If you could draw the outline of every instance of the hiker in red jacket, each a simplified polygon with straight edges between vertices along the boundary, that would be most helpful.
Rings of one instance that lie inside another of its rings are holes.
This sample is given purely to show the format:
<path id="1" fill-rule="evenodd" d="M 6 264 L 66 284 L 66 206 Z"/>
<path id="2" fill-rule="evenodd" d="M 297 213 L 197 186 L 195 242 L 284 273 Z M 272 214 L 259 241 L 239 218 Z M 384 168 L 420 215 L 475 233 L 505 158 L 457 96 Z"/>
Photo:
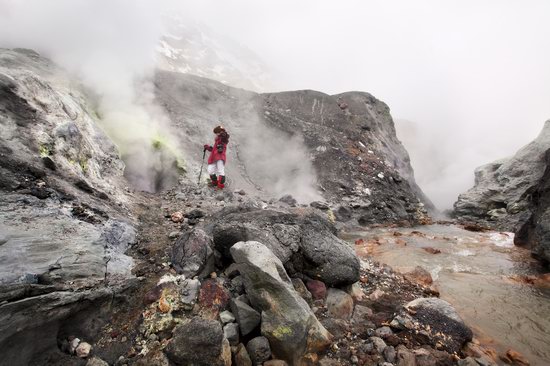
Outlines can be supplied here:
<path id="1" fill-rule="evenodd" d="M 229 138 L 229 135 L 223 127 L 220 125 L 215 127 L 213 131 L 216 135 L 215 141 L 213 146 L 208 145 L 204 145 L 204 149 L 211 152 L 209 156 L 207 170 L 210 177 L 212 186 L 216 186 L 220 189 L 224 189 L 225 177 L 225 173 L 226 151 Z"/>

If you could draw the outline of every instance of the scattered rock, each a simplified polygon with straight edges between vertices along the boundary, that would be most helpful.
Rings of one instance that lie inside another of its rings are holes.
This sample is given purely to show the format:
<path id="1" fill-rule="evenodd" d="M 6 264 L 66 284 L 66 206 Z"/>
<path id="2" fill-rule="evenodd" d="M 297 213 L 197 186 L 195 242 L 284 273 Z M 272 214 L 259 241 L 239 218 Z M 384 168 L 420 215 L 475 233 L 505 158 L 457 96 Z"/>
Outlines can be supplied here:
<path id="1" fill-rule="evenodd" d="M 253 366 L 252 361 L 248 352 L 245 346 L 241 343 L 237 347 L 234 358 L 235 358 L 235 365 L 238 366 Z"/>
<path id="2" fill-rule="evenodd" d="M 199 229 L 193 229 L 184 233 L 177 239 L 172 248 L 171 261 L 177 272 L 183 274 L 187 277 L 191 278 L 197 276 L 204 278 L 208 276 L 211 272 L 215 270 L 215 259 L 213 255 L 212 244 L 211 238 L 203 231 Z"/>
<path id="3" fill-rule="evenodd" d="M 237 299 L 232 299 L 230 303 L 231 309 L 239 325 L 242 335 L 244 336 L 250 333 L 260 325 L 261 317 L 259 313 L 247 304 Z"/>
<path id="4" fill-rule="evenodd" d="M 428 271 L 423 268 L 419 266 L 418 265 L 415 269 L 410 272 L 404 274 L 404 277 L 410 281 L 416 283 L 427 286 L 431 285 L 433 282 L 431 275 Z"/>
<path id="5" fill-rule="evenodd" d="M 393 333 L 389 326 L 382 326 L 384 327 L 377 328 L 375 331 L 375 335 L 379 337 L 384 339 L 392 335 L 393 335 Z"/>
<path id="6" fill-rule="evenodd" d="M 81 342 L 79 338 L 74 338 L 69 340 L 69 353 L 71 354 L 75 354 L 77 348 L 80 342 Z"/>
<path id="7" fill-rule="evenodd" d="M 416 362 L 415 355 L 411 352 L 403 345 L 399 345 L 397 348 L 396 365 L 399 366 L 416 366 Z"/>
<path id="8" fill-rule="evenodd" d="M 292 195 L 285 195 L 279 199 L 279 201 L 287 204 L 293 207 L 295 207 L 297 204 L 297 202 Z"/>
<path id="9" fill-rule="evenodd" d="M 348 286 L 346 290 L 351 297 L 352 295 L 353 300 L 356 302 L 362 301 L 366 296 L 359 282 L 357 282 L 353 284 L 349 286 Z"/>
<path id="10" fill-rule="evenodd" d="M 308 280 L 306 283 L 306 287 L 310 292 L 314 300 L 325 300 L 327 291 L 326 286 L 323 282 L 316 280 Z"/>
<path id="11" fill-rule="evenodd" d="M 75 351 L 77 357 L 81 358 L 85 358 L 88 357 L 91 351 L 92 347 L 89 343 L 85 342 L 80 342 L 78 346 Z"/>
<path id="12" fill-rule="evenodd" d="M 374 349 L 378 352 L 376 353 L 382 354 L 387 346 L 383 339 L 378 337 L 373 336 L 368 339 L 373 343 L 374 347 Z"/>
<path id="13" fill-rule="evenodd" d="M 175 223 L 179 223 L 183 222 L 184 218 L 183 213 L 179 211 L 175 211 L 177 212 L 173 212 L 170 216 L 171 220 Z"/>
<path id="14" fill-rule="evenodd" d="M 261 336 L 251 339 L 247 344 L 246 348 L 250 357 L 250 358 L 254 365 L 262 364 L 271 358 L 271 351 L 269 342 L 266 337 Z"/>
<path id="15" fill-rule="evenodd" d="M 330 344 L 331 336 L 318 321 L 307 304 L 294 289 L 288 276 L 280 260 L 263 244 L 256 242 L 240 242 L 231 247 L 231 253 L 235 262 L 239 264 L 248 296 L 252 305 L 261 312 L 261 332 L 268 339 L 275 356 L 292 364 L 298 363 L 309 353 L 314 353 L 325 348 Z"/>
<path id="16" fill-rule="evenodd" d="M 310 203 L 310 206 L 321 210 L 328 210 L 329 208 L 329 207 L 328 203 L 319 201 L 314 201 Z"/>
<path id="17" fill-rule="evenodd" d="M 523 355 L 516 351 L 512 349 L 508 349 L 505 356 L 501 358 L 508 363 L 513 365 L 516 366 L 528 366 L 531 364 L 530 363 Z"/>
<path id="18" fill-rule="evenodd" d="M 223 280 L 217 278 L 213 279 L 209 278 L 204 281 L 201 286 L 199 294 L 199 304 L 204 308 L 208 309 L 213 310 L 217 317 L 218 312 L 226 308 L 228 304 L 230 299 L 230 295 L 228 290 L 223 286 Z"/>
<path id="19" fill-rule="evenodd" d="M 395 348 L 392 346 L 388 346 L 384 349 L 383 353 L 385 360 L 390 363 L 395 363 L 396 357 L 397 356 Z"/>
<path id="20" fill-rule="evenodd" d="M 222 324 L 230 323 L 234 322 L 236 318 L 235 317 L 232 313 L 226 310 L 227 311 L 222 311 L 219 315 Z"/>
<path id="21" fill-rule="evenodd" d="M 313 298 L 311 292 L 309 291 L 308 290 L 306 286 L 302 280 L 298 278 L 292 278 L 291 280 L 294 288 L 307 303 L 311 305 L 312 303 Z"/>
<path id="22" fill-rule="evenodd" d="M 109 364 L 96 356 L 91 358 L 87 361 L 86 366 L 109 366 Z"/>
<path id="23" fill-rule="evenodd" d="M 330 288 L 327 293 L 326 303 L 329 314 L 333 317 L 340 319 L 349 319 L 353 312 L 354 307 L 354 303 L 352 297 L 344 291 L 334 288 Z"/>
<path id="24" fill-rule="evenodd" d="M 227 340 L 228 340 L 230 345 L 235 346 L 239 344 L 239 325 L 236 323 L 227 323 L 223 328 L 224 335 Z"/>
<path id="25" fill-rule="evenodd" d="M 174 239 L 178 237 L 180 234 L 181 233 L 177 231 L 173 231 L 171 232 L 170 232 L 168 236 L 170 239 Z"/>
<path id="26" fill-rule="evenodd" d="M 203 319 L 198 317 L 194 317 L 189 321 L 174 327 L 173 336 L 165 351 L 169 359 L 177 365 L 187 365 L 191 364 L 205 366 L 231 366 L 231 360 L 230 347 L 228 342 L 225 338 L 219 321 Z M 227 357 L 229 352 L 229 360 Z"/>
<path id="27" fill-rule="evenodd" d="M 441 250 L 431 247 L 422 247 L 423 250 L 431 254 L 440 254 L 441 252 Z"/>

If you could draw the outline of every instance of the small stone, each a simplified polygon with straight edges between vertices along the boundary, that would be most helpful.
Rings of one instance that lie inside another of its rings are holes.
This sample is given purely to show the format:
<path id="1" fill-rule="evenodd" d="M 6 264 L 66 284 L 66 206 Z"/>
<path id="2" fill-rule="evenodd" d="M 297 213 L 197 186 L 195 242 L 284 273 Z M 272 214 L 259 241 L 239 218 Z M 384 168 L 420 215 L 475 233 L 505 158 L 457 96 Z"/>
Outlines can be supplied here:
<path id="1" fill-rule="evenodd" d="M 261 317 L 260 313 L 259 313 L 247 304 L 239 299 L 232 299 L 230 303 L 231 310 L 239 324 L 240 329 L 243 336 L 244 336 L 250 333 L 260 325 Z"/>
<path id="2" fill-rule="evenodd" d="M 385 294 L 382 290 L 378 289 L 374 290 L 369 296 L 369 299 L 372 301 L 376 301 L 380 299 L 381 297 L 385 295 Z"/>
<path id="3" fill-rule="evenodd" d="M 307 303 L 311 305 L 312 301 L 312 294 L 310 293 L 305 285 L 301 279 L 297 278 L 292 278 L 291 280 L 294 288 L 298 293 Z"/>
<path id="4" fill-rule="evenodd" d="M 359 362 L 359 360 L 357 356 L 353 355 L 354 356 L 351 356 L 350 360 L 352 364 L 358 364 Z"/>
<path id="5" fill-rule="evenodd" d="M 279 201 L 287 204 L 290 206 L 295 207 L 297 204 L 296 198 L 295 200 L 292 195 L 285 195 L 279 199 Z"/>
<path id="6" fill-rule="evenodd" d="M 77 357 L 81 358 L 85 358 L 88 357 L 91 351 L 92 347 L 89 343 L 85 342 L 81 342 L 75 350 Z"/>
<path id="7" fill-rule="evenodd" d="M 392 335 L 393 333 L 389 326 L 384 326 L 375 330 L 375 335 L 383 339 L 388 337 Z"/>
<path id="8" fill-rule="evenodd" d="M 178 237 L 180 234 L 180 232 L 176 231 L 172 231 L 174 232 L 170 232 L 168 236 L 170 239 L 174 239 Z"/>
<path id="9" fill-rule="evenodd" d="M 383 352 L 387 346 L 383 339 L 382 339 L 378 337 L 374 336 L 369 338 L 372 342 L 374 346 L 374 348 L 379 354 L 383 353 Z"/>
<path id="10" fill-rule="evenodd" d="M 321 210 L 328 210 L 329 208 L 329 207 L 328 203 L 319 201 L 314 201 L 310 203 L 310 206 Z"/>
<path id="11" fill-rule="evenodd" d="M 316 280 L 310 280 L 306 282 L 306 286 L 307 288 L 310 292 L 311 293 L 314 300 L 324 300 L 326 296 L 326 292 L 327 292 L 326 286 L 323 282 Z"/>
<path id="12" fill-rule="evenodd" d="M 235 323 L 227 323 L 223 328 L 224 335 L 229 342 L 231 346 L 235 346 L 239 344 L 239 325 Z"/>
<path id="13" fill-rule="evenodd" d="M 251 366 L 253 365 L 250 357 L 247 350 L 243 344 L 242 343 L 237 346 L 237 349 L 234 356 L 235 360 L 235 365 L 238 366 Z"/>
<path id="14" fill-rule="evenodd" d="M 397 365 L 402 366 L 416 366 L 416 360 L 414 354 L 408 350 L 405 346 L 401 345 L 400 344 L 397 348 L 397 359 L 396 361 Z"/>
<path id="15" fill-rule="evenodd" d="M 231 323 L 235 321 L 235 317 L 231 312 L 226 310 L 227 311 L 224 311 L 219 314 L 221 322 L 224 324 Z"/>
<path id="16" fill-rule="evenodd" d="M 334 317 L 340 319 L 349 319 L 353 312 L 354 307 L 354 303 L 352 297 L 345 292 L 341 290 L 330 288 L 327 293 L 326 303 L 329 314 Z"/>
<path id="17" fill-rule="evenodd" d="M 80 339 L 78 338 L 74 338 L 69 340 L 69 352 L 70 354 L 74 354 L 76 352 L 76 348 L 77 348 L 80 342 Z"/>
<path id="18" fill-rule="evenodd" d="M 171 220 L 175 223 L 179 223 L 183 221 L 184 217 L 182 212 L 178 211 L 176 211 L 170 215 Z"/>
<path id="19" fill-rule="evenodd" d="M 396 351 L 394 347 L 392 346 L 388 346 L 384 349 L 383 353 L 384 357 L 387 362 L 394 363 L 396 359 Z"/>
<path id="20" fill-rule="evenodd" d="M 248 343 L 246 347 L 251 360 L 252 360 L 253 364 L 261 364 L 271 358 L 271 351 L 269 343 L 266 337 L 261 336 L 252 339 Z"/>
<path id="21" fill-rule="evenodd" d="M 96 356 L 91 358 L 87 361 L 86 366 L 109 366 L 109 364 Z"/>
<path id="22" fill-rule="evenodd" d="M 404 274 L 404 277 L 408 280 L 412 282 L 427 286 L 432 284 L 433 280 L 430 273 L 426 270 L 423 268 L 419 266 L 418 266 L 412 271 Z"/>
<path id="23" fill-rule="evenodd" d="M 348 287 L 347 290 L 348 294 L 355 300 L 353 301 L 360 301 L 364 299 L 366 297 L 364 292 L 359 283 L 360 282 L 356 282 Z"/>

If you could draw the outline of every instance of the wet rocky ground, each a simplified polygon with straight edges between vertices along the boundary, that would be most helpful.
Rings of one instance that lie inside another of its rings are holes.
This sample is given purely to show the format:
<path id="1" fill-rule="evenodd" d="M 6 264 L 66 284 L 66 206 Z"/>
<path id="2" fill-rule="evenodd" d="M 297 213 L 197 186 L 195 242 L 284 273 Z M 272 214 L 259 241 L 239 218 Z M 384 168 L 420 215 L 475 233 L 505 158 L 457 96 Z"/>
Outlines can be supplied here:
<path id="1" fill-rule="evenodd" d="M 125 301 L 117 301 L 94 334 L 69 333 L 58 334 L 58 350 L 35 364 L 64 365 L 248 365 L 490 365 L 504 362 L 472 341 L 472 333 L 449 303 L 437 298 L 437 291 L 425 278 L 422 272 L 405 276 L 364 256 L 359 260 L 353 247 L 336 236 L 331 209 L 320 203 L 307 207 L 298 205 L 290 199 L 269 201 L 249 196 L 243 191 L 220 191 L 194 185 L 184 185 L 163 194 L 162 201 L 153 195 L 145 195 L 136 212 L 140 225 L 136 241 L 127 252 L 137 262 L 132 272 L 137 278 L 135 286 L 121 294 Z M 521 365 L 518 356 L 509 363 Z M 98 314 L 88 313 L 93 319 Z"/>

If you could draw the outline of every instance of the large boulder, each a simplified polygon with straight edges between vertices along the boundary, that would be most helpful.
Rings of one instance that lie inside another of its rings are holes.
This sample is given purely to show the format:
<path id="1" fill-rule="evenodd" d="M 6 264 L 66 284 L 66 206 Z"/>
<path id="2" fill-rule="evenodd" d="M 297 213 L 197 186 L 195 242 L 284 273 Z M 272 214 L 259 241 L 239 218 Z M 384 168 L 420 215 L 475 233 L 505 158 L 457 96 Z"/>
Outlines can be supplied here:
<path id="1" fill-rule="evenodd" d="M 212 232 L 215 246 L 227 260 L 230 247 L 238 241 L 260 241 L 280 260 L 291 274 L 302 273 L 319 280 L 331 286 L 341 286 L 355 283 L 359 278 L 359 261 L 352 247 L 348 243 L 336 237 L 336 230 L 332 224 L 311 210 L 293 212 L 255 209 L 248 207 L 241 206 L 236 208 L 229 208 L 221 211 L 214 219 L 215 224 L 210 228 Z"/>
<path id="2" fill-rule="evenodd" d="M 171 260 L 173 265 L 177 272 L 183 274 L 187 277 L 191 277 L 198 276 L 203 279 L 215 270 L 215 259 L 213 255 L 212 244 L 212 240 L 202 229 L 192 229 L 182 234 L 175 242 L 172 249 Z"/>
<path id="3" fill-rule="evenodd" d="M 513 157 L 496 161 L 480 167 L 475 170 L 475 182 L 474 187 L 459 196 L 454 205 L 454 213 L 459 219 L 467 221 L 483 221 L 487 224 L 501 230 L 516 231 L 528 217 L 529 197 L 528 191 L 538 184 L 546 168 L 545 153 L 550 147 L 550 120 L 545 123 L 540 135 L 533 141 L 519 150 Z"/>
<path id="4" fill-rule="evenodd" d="M 307 304 L 294 289 L 292 283 L 285 270 L 281 261 L 264 245 L 258 242 L 250 241 L 237 243 L 231 247 L 231 254 L 243 277 L 246 290 L 252 306 L 261 312 L 262 319 L 261 326 L 262 335 L 268 338 L 274 357 L 285 360 L 291 364 L 298 364 L 307 354 L 318 352 L 330 344 L 331 336 L 319 322 Z"/>
<path id="5" fill-rule="evenodd" d="M 225 337 L 219 321 L 203 319 L 199 317 L 194 317 L 189 321 L 179 325 L 174 329 L 172 338 L 165 350 L 167 356 L 175 365 L 216 366 L 231 366 L 231 353 L 229 343 Z"/>
<path id="6" fill-rule="evenodd" d="M 529 198 L 529 210 L 531 214 L 529 218 L 518 231 L 514 238 L 514 243 L 531 249 L 534 256 L 547 264 L 550 264 L 550 149 L 545 152 L 545 158 L 546 168 L 542 177 L 538 183 L 532 190 L 528 191 Z"/>

